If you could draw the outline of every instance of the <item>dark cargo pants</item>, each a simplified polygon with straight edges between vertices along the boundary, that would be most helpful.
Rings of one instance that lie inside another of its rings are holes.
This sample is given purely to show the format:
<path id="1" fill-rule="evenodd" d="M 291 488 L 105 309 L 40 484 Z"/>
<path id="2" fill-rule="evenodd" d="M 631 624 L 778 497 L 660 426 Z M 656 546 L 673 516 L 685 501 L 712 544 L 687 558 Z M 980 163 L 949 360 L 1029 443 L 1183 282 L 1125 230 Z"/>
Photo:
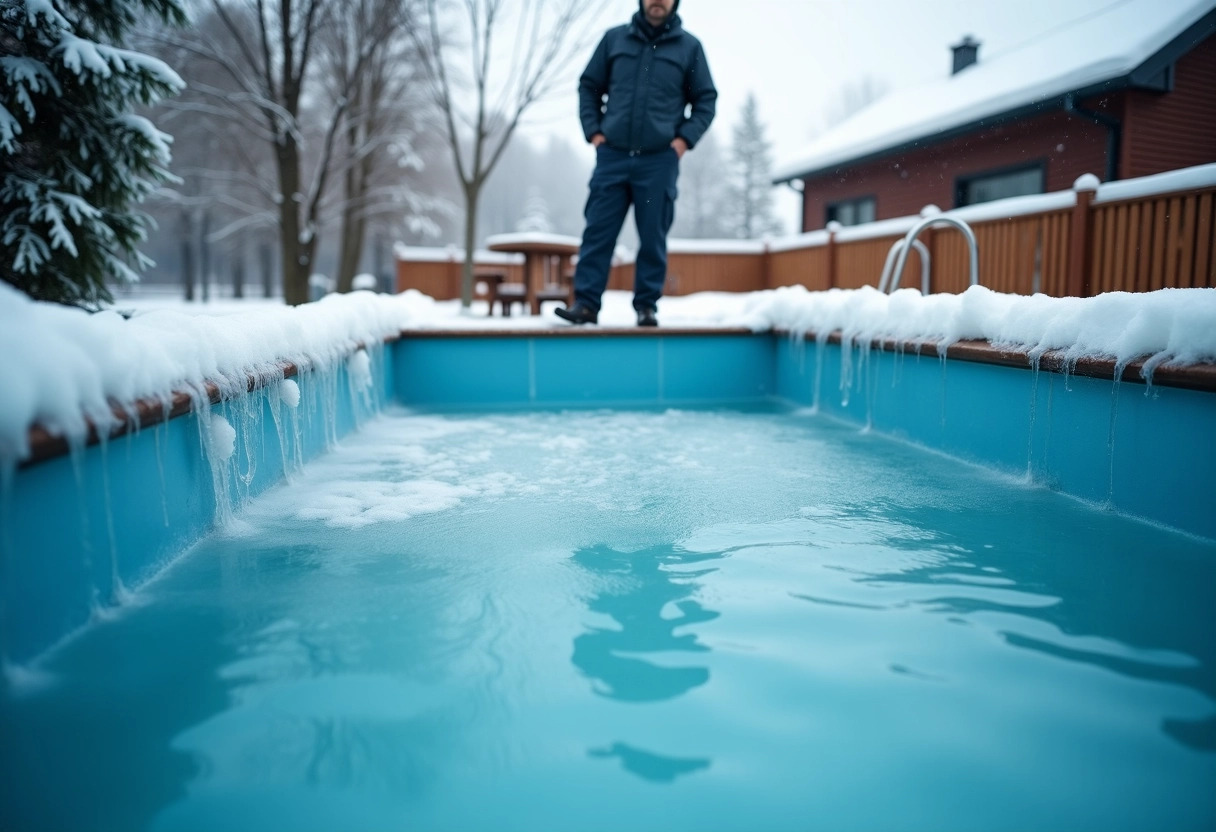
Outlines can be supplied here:
<path id="1" fill-rule="evenodd" d="M 634 308 L 655 307 L 662 294 L 667 268 L 667 235 L 674 220 L 679 158 L 673 148 L 653 153 L 632 153 L 602 145 L 597 148 L 596 167 L 590 182 L 590 193 L 585 210 L 586 223 L 575 276 L 575 303 L 584 305 L 598 312 L 610 272 L 612 255 L 630 205 L 634 206 L 639 245 L 635 267 Z"/>

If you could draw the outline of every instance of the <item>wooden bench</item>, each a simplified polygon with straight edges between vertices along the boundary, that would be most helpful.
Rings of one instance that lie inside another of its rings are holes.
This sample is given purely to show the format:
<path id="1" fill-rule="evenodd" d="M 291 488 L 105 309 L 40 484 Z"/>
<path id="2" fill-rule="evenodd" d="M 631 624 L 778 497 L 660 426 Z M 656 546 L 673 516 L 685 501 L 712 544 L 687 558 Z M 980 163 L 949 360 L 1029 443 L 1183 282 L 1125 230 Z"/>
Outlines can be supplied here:
<path id="1" fill-rule="evenodd" d="M 567 307 L 572 307 L 574 300 L 574 286 L 573 282 L 574 270 L 570 268 L 562 271 L 557 283 L 549 283 L 539 288 L 536 293 L 537 306 L 546 301 L 563 301 Z M 552 270 L 557 272 L 560 267 L 555 266 Z"/>
<path id="2" fill-rule="evenodd" d="M 502 316 L 509 316 L 511 312 L 511 306 L 515 303 L 527 304 L 526 286 L 522 283 L 508 282 L 508 272 L 501 267 L 489 266 L 477 266 L 474 270 L 474 276 L 475 282 L 484 282 L 487 288 L 485 294 L 488 304 L 487 316 L 492 316 L 494 312 L 495 303 L 501 304 Z"/>

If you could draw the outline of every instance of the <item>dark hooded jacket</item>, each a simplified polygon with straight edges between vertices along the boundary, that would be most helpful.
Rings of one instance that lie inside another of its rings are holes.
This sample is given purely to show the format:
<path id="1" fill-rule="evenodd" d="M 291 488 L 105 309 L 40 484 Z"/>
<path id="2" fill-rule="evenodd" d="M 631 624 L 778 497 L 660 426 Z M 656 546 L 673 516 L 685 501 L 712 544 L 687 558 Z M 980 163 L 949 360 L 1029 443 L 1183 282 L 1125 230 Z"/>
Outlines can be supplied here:
<path id="1" fill-rule="evenodd" d="M 611 147 L 626 151 L 653 152 L 665 149 L 677 137 L 682 137 L 690 148 L 696 145 L 714 118 L 717 94 L 700 40 L 683 30 L 681 19 L 674 13 L 657 33 L 639 10 L 628 24 L 607 31 L 580 79 L 580 118 L 588 142 L 595 133 L 602 133 Z M 686 116 L 686 106 L 691 104 L 691 113 Z"/>

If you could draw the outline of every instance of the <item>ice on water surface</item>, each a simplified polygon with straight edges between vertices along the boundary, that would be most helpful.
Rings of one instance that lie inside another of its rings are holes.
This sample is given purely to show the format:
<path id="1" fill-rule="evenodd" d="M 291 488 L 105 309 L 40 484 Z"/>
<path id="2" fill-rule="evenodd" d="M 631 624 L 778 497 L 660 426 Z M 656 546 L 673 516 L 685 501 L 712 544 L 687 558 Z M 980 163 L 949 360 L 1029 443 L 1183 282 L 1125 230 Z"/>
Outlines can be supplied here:
<path id="1" fill-rule="evenodd" d="M 132 829 L 393 828 L 450 829 L 805 829 L 807 817 L 831 819 L 830 828 L 1050 828 L 1094 823 L 1103 828 L 1199 828 L 1216 814 L 1209 786 L 1216 772 L 1216 659 L 1204 618 L 1216 601 L 1212 546 L 1089 509 L 1063 497 L 816 417 L 767 412 L 669 411 L 431 415 L 392 410 L 238 511 L 236 522 L 199 545 L 145 590 L 144 602 L 67 646 L 45 667 L 56 683 L 3 709 L 5 771 L 37 745 L 54 778 L 23 771 L 21 811 L 45 794 L 74 792 L 56 811 Z M 55 744 L 65 712 L 87 727 Z"/>

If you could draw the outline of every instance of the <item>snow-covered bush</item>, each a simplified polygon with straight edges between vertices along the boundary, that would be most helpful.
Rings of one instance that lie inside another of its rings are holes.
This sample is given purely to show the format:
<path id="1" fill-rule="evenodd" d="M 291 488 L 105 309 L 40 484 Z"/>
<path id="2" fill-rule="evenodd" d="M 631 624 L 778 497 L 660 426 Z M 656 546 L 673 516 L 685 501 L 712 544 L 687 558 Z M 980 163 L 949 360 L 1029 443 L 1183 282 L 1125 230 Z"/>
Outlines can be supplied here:
<path id="1" fill-rule="evenodd" d="M 152 223 L 136 206 L 159 184 L 172 178 L 168 171 L 170 138 L 133 111 L 176 93 L 185 85 L 165 63 L 122 47 L 134 26 L 148 15 L 169 24 L 182 25 L 187 19 L 181 0 L 0 0 L 0 277 L 36 298 L 88 305 L 109 299 L 108 282 L 133 282 L 150 263 L 138 250 Z"/>

